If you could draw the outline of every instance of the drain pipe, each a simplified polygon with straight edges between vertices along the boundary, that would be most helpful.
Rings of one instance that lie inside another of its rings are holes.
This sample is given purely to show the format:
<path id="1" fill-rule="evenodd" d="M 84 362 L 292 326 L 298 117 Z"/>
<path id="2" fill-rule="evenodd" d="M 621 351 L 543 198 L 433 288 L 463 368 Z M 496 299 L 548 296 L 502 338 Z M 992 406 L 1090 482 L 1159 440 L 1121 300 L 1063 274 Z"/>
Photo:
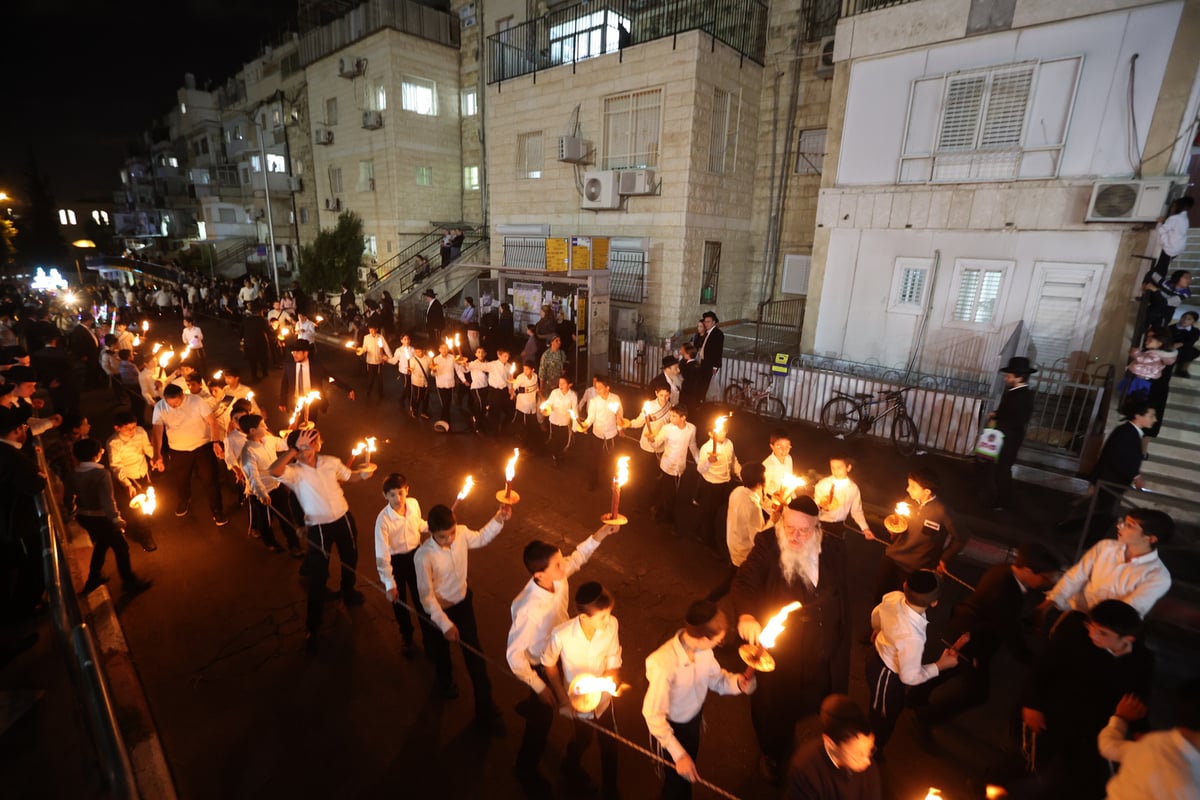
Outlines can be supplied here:
<path id="1" fill-rule="evenodd" d="M 933 302 L 934 293 L 936 286 L 936 280 L 940 265 L 940 249 L 935 249 L 933 263 L 931 271 L 930 280 L 924 311 L 912 354 L 906 368 L 905 376 L 907 380 L 919 358 L 923 346 L 923 342 Z"/>

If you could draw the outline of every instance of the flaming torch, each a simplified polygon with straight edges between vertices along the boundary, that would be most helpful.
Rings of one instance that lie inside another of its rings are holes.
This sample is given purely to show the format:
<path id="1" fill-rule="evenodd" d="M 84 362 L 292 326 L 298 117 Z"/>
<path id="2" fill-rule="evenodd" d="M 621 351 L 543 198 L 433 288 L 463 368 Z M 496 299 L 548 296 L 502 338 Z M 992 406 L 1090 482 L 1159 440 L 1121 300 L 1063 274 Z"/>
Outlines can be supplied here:
<path id="1" fill-rule="evenodd" d="M 712 430 L 710 433 L 710 439 L 715 443 L 715 439 L 716 435 L 725 433 L 727 423 L 730 415 L 721 415 L 716 420 Z"/>
<path id="2" fill-rule="evenodd" d="M 800 608 L 802 604 L 798 601 L 793 601 L 785 606 L 769 620 L 758 636 L 758 643 L 754 645 L 747 643 L 742 645 L 739 649 L 739 654 L 748 667 L 745 674 L 748 679 L 754 671 L 765 672 L 774 671 L 776 665 L 773 657 L 769 652 L 769 648 L 775 645 L 777 637 L 783 632 L 787 618 L 792 612 Z"/>
<path id="3" fill-rule="evenodd" d="M 901 502 L 896 505 L 894 513 L 886 517 L 884 521 L 885 526 L 888 531 L 894 534 L 902 533 L 908 529 L 908 517 L 910 513 L 909 507 L 906 502 Z"/>
<path id="4" fill-rule="evenodd" d="M 943 800 L 943 796 L 940 789 L 935 788 L 931 787 L 928 791 L 924 799 L 925 800 Z"/>
<path id="5" fill-rule="evenodd" d="M 610 525 L 624 525 L 628 523 L 628 518 L 619 513 L 619 507 L 621 487 L 627 483 L 629 478 L 629 456 L 622 456 L 617 461 L 616 472 L 612 481 L 612 499 L 610 513 L 601 517 L 601 521 Z"/>
<path id="6" fill-rule="evenodd" d="M 601 705 L 605 695 L 616 697 L 621 695 L 626 689 L 630 688 L 628 684 L 617 685 L 611 677 L 580 673 L 573 679 L 568 687 L 568 697 L 573 710 L 579 714 L 587 714 L 593 712 Z"/>
<path id="7" fill-rule="evenodd" d="M 465 480 L 461 490 L 456 497 L 451 509 L 452 511 L 456 509 L 460 502 L 466 499 L 474 485 L 473 477 L 468 475 Z"/>
<path id="8" fill-rule="evenodd" d="M 152 516 L 156 508 L 156 502 L 155 489 L 151 486 L 146 489 L 146 491 L 135 496 L 130 501 L 130 507 L 140 509 L 143 514 L 147 516 Z"/>
<path id="9" fill-rule="evenodd" d="M 514 448 L 513 456 L 507 463 L 505 469 L 505 489 L 496 493 L 496 497 L 499 502 L 506 505 L 514 505 L 520 501 L 520 497 L 518 493 L 511 490 L 511 483 L 515 475 L 515 467 L 520 453 L 519 448 Z"/>

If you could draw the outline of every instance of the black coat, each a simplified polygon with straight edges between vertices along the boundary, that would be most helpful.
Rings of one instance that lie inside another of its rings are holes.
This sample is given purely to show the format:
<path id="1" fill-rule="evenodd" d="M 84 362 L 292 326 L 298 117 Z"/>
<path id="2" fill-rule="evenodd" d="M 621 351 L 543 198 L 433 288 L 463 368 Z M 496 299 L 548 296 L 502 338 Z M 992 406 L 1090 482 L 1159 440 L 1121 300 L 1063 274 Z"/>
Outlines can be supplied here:
<path id="1" fill-rule="evenodd" d="M 71 353 L 82 362 L 89 364 L 97 364 L 99 352 L 99 345 L 96 336 L 81 323 L 72 329 L 68 336 L 68 347 Z"/>
<path id="2" fill-rule="evenodd" d="M 1009 563 L 993 565 L 984 574 L 971 595 L 954 607 L 947 629 L 947 640 L 953 642 L 963 633 L 970 632 L 972 638 L 962 651 L 965 656 L 987 662 L 1004 646 L 1024 661 L 1029 657 L 1029 649 L 1025 640 L 1023 617 L 1027 596 L 1033 600 L 1040 599 L 1040 594 L 1030 590 L 1028 594 L 1022 592 Z"/>
<path id="3" fill-rule="evenodd" d="M 695 412 L 704 399 L 708 384 L 708 377 L 704 374 L 702 365 L 697 359 L 692 361 L 680 363 L 680 373 L 683 383 L 680 393 L 680 402 L 688 407 L 690 412 Z"/>
<path id="4" fill-rule="evenodd" d="M 309 368 L 310 390 L 320 391 L 323 399 L 310 405 L 310 420 L 314 417 L 313 411 L 327 412 L 329 407 L 330 386 L 334 386 L 348 394 L 353 392 L 353 387 L 338 379 L 331 376 L 318 364 L 313 362 L 310 354 L 309 361 Z M 285 407 L 290 412 L 290 406 L 296 401 L 295 390 L 296 364 L 293 360 L 284 363 L 281 373 L 279 403 Z"/>
<path id="5" fill-rule="evenodd" d="M 722 365 L 724 338 L 724 334 L 720 327 L 715 327 L 707 334 L 706 341 L 701 340 L 704 348 L 703 359 L 699 357 L 699 344 L 697 358 L 701 360 L 701 367 L 707 371 L 719 369 Z"/>
<path id="6" fill-rule="evenodd" d="M 1093 483 L 1104 481 L 1124 487 L 1128 487 L 1140 472 L 1143 459 L 1141 447 L 1141 438 L 1133 422 L 1125 421 L 1112 430 L 1105 442 L 1098 460 L 1088 476 Z"/>
<path id="7" fill-rule="evenodd" d="M 274 335 L 266 318 L 260 314 L 246 314 L 242 320 L 243 351 L 248 355 L 263 355 L 269 352 L 272 344 L 272 339 Z"/>
<path id="8" fill-rule="evenodd" d="M 427 306 L 425 317 L 425 326 L 427 331 L 439 331 L 444 328 L 445 320 L 443 308 L 442 304 L 437 299 L 433 299 Z"/>
<path id="9" fill-rule="evenodd" d="M 0 544 L 10 544 L 20 541 L 28 543 L 36 542 L 38 534 L 37 510 L 33 498 L 46 487 L 46 480 L 39 472 L 36 464 L 23 452 L 5 443 L 0 443 Z"/>
<path id="10" fill-rule="evenodd" d="M 995 413 L 995 426 L 1005 435 L 1004 446 L 1009 447 L 1010 441 L 1018 447 L 1023 439 L 1034 409 L 1034 393 L 1027 385 L 1006 390 Z"/>

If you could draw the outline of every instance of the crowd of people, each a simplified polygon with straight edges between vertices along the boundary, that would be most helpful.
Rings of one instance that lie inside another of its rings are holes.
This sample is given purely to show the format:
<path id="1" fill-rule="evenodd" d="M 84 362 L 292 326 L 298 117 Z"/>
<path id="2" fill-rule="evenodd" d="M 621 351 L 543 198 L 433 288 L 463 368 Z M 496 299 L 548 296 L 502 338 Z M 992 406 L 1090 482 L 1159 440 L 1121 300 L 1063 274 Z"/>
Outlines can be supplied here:
<path id="1" fill-rule="evenodd" d="M 968 536 L 939 495 L 939 475 L 915 468 L 903 482 L 909 512 L 869 526 L 849 454 L 837 454 L 815 486 L 796 481 L 787 431 L 772 432 L 765 457 L 742 460 L 721 420 L 703 433 L 697 424 L 723 349 L 716 314 L 704 314 L 695 335 L 626 406 L 609 376 L 595 375 L 580 396 L 561 352 L 564 333 L 548 307 L 530 334 L 537 348 L 516 364 L 507 349 L 480 341 L 471 358 L 427 329 L 420 343 L 369 315 L 362 335 L 345 344 L 365 361 L 366 397 L 383 398 L 384 366 L 397 367 L 400 409 L 427 418 L 432 385 L 446 431 L 457 417 L 477 433 L 518 441 L 524 451 L 579 470 L 581 482 L 594 491 L 615 457 L 626 454 L 653 470 L 632 501 L 663 525 L 678 525 L 683 508 L 694 506 L 702 523 L 690 533 L 728 562 L 724 580 L 689 605 L 675 633 L 645 658 L 642 714 L 664 769 L 661 797 L 688 798 L 701 772 L 702 713 L 709 692 L 747 697 L 764 777 L 787 798 L 882 798 L 881 763 L 900 715 L 911 711 L 917 738 L 928 745 L 938 727 L 988 700 L 995 656 L 1005 647 L 1030 666 L 1019 709 L 1029 753 L 1027 771 L 1005 782 L 1011 797 L 1196 797 L 1200 764 L 1200 687 L 1190 685 L 1178 704 L 1178 727 L 1136 740 L 1154 684 L 1153 657 L 1144 644 L 1144 617 L 1171 585 L 1157 550 L 1175 534 L 1169 515 L 1133 508 L 1065 572 L 1046 548 L 1031 543 L 989 570 L 941 631 L 929 631 L 929 618 Z M 104 585 L 107 554 L 112 551 L 125 594 L 147 591 L 126 540 L 149 552 L 158 548 L 143 511 L 156 483 L 176 517 L 188 516 L 197 482 L 215 526 L 227 525 L 226 488 L 246 507 L 250 531 L 270 550 L 300 559 L 307 587 L 306 648 L 319 649 L 331 554 L 338 550 L 340 601 L 359 606 L 358 529 L 341 484 L 375 479 L 377 463 L 325 454 L 320 422 L 334 388 L 356 400 L 355 388 L 330 375 L 307 297 L 272 297 L 269 286 L 248 278 L 241 287 L 202 280 L 182 288 L 98 286 L 66 306 L 7 292 L 0 300 L 0 439 L 0 501 L 8 507 L 3 535 L 6 621 L 28 617 L 44 602 L 34 498 L 48 486 L 32 448 L 39 435 L 66 509 L 94 542 L 84 593 Z M 593 741 L 599 741 L 601 797 L 617 797 L 619 752 L 611 698 L 625 693 L 616 591 L 590 579 L 571 592 L 569 581 L 619 526 L 605 523 L 569 554 L 537 538 L 522 550 L 529 581 L 513 599 L 505 662 L 529 689 L 515 774 L 530 797 L 550 796 L 543 766 L 548 736 L 561 712 L 573 729 L 561 773 L 578 790 L 593 784 L 582 762 Z M 504 731 L 477 625 L 467 567 L 517 513 L 505 503 L 478 530 L 460 522 L 452 506 L 423 507 L 400 472 L 384 476 L 372 537 L 376 571 L 393 609 L 405 656 L 429 658 L 440 698 L 457 698 L 452 645 L 460 644 L 479 726 L 498 735 Z M 214 318 L 237 323 L 251 385 L 241 383 L 242 364 L 221 364 L 207 355 L 203 328 Z M 95 439 L 78 403 L 82 388 L 111 388 L 121 405 L 107 439 Z M 883 548 L 871 589 L 848 581 L 846 536 L 882 542 Z M 735 632 L 752 666 L 770 658 L 774 670 L 725 671 L 713 653 Z M 865 649 L 866 704 L 850 698 L 851 649 L 856 641 Z M 796 741 L 797 723 L 814 715 L 821 723 L 819 740 Z M 270 405 L 252 389 L 278 368 L 279 383 Z M 851 596 L 869 591 L 872 610 L 865 620 L 851 616 Z M 290 416 L 279 437 L 263 408 Z M 940 641 L 940 655 L 926 662 L 927 644 Z"/>

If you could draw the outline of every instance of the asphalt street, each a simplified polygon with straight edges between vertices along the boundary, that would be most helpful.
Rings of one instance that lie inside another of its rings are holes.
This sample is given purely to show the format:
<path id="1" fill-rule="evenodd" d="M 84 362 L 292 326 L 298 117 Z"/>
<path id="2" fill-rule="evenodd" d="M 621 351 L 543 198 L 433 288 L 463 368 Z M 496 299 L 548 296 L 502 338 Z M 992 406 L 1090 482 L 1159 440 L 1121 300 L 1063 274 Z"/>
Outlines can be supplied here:
<path id="1" fill-rule="evenodd" d="M 513 708 L 528 692 L 503 666 L 510 602 L 528 579 L 519 554 L 529 540 L 540 537 L 569 551 L 599 526 L 611 498 L 606 489 L 588 493 L 579 462 L 556 468 L 547 457 L 522 457 L 513 486 L 522 496 L 511 521 L 493 544 L 471 554 L 470 580 L 484 649 L 495 662 L 488 668 L 509 733 L 494 740 L 471 724 L 472 705 L 460 654 L 454 656 L 462 698 L 446 702 L 432 695 L 433 672 L 426 658 L 405 659 L 396 625 L 375 573 L 372 537 L 375 516 L 385 503 L 379 486 L 387 472 L 403 472 L 423 509 L 451 501 L 468 473 L 478 487 L 458 508 L 459 521 L 477 529 L 492 515 L 513 441 L 474 436 L 458 416 L 451 434 L 434 433 L 430 420 L 411 419 L 398 408 L 398 383 L 388 380 L 384 401 L 351 400 L 335 392 L 331 411 L 319 421 L 329 455 L 348 455 L 356 440 L 378 437 L 376 478 L 344 486 L 358 527 L 360 587 L 368 596 L 361 608 L 329 602 L 319 652 L 304 652 L 304 596 L 296 561 L 247 535 L 247 518 L 224 475 L 228 527 L 215 527 L 198 493 L 189 517 L 177 519 L 164 492 L 155 522 L 156 553 L 134 552 L 134 567 L 155 586 L 128 604 L 117 599 L 121 622 L 181 798 L 256 798 L 264 796 L 365 798 L 393 792 L 412 797 L 521 798 L 511 771 L 524 722 Z M 679 531 L 667 530 L 625 500 L 630 523 L 607 541 L 573 581 L 600 580 L 615 596 L 624 656 L 622 678 L 634 688 L 615 702 L 619 734 L 644 747 L 650 740 L 639 711 L 645 686 L 643 659 L 678 628 L 685 608 L 720 581 L 725 563 L 688 535 L 696 520 L 685 517 Z M 982 797 L 985 784 L 1016 757 L 1009 735 L 1021 665 L 998 661 L 992 700 L 937 733 L 937 752 L 922 751 L 907 734 L 908 719 L 901 721 L 883 769 L 890 799 L 922 798 L 931 786 L 956 799 Z M 702 777 L 745 800 L 779 796 L 757 773 L 757 748 L 745 698 L 712 696 L 707 703 L 699 766 Z M 888 508 L 902 498 L 909 463 L 882 445 L 867 443 L 855 447 L 859 481 L 869 508 Z M 978 516 L 979 525 L 1012 530 L 1011 541 L 1038 535 L 1066 498 L 1038 487 L 1021 487 L 1021 507 L 1010 520 Z M 847 541 L 857 640 L 868 628 L 871 586 L 881 547 L 852 534 Z M 821 431 L 788 423 L 797 471 L 825 474 L 828 456 L 844 446 Z M 643 755 L 623 747 L 619 769 L 624 798 L 657 796 L 656 766 Z M 729 434 L 744 462 L 765 458 L 770 425 L 749 415 L 734 415 Z M 210 369 L 243 364 L 235 332 L 225 323 L 203 319 Z M 316 356 L 339 378 L 362 387 L 361 365 L 345 349 L 320 344 Z M 277 411 L 278 371 L 254 389 L 273 429 L 285 428 L 286 414 Z M 981 547 L 953 568 L 957 576 L 972 583 L 1002 548 Z M 543 770 L 554 780 L 569 733 L 565 719 L 556 722 Z M 969 464 L 928 456 L 958 492 L 970 486 Z M 949 609 L 967 590 L 947 581 L 942 605 L 932 613 L 931 641 Z M 850 694 L 864 702 L 863 647 L 854 644 Z M 178 321 L 156 322 L 151 337 L 177 339 Z M 730 669 L 742 669 L 734 646 L 725 646 L 717 656 Z M 109 410 L 97 408 L 93 435 L 107 435 Z M 634 387 L 617 387 L 629 408 L 642 398 Z M 598 780 L 598 756 L 594 747 L 584 763 Z M 645 477 L 633 472 L 627 498 Z M 698 427 L 719 410 L 704 409 Z"/>

